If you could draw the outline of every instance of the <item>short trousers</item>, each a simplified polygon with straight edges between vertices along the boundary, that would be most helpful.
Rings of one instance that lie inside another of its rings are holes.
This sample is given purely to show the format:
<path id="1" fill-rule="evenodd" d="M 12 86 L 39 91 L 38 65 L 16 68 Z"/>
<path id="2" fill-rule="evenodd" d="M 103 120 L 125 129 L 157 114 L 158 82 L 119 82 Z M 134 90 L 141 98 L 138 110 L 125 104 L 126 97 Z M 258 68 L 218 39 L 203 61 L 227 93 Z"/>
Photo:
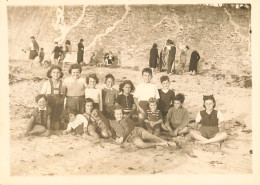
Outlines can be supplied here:
<path id="1" fill-rule="evenodd" d="M 219 131 L 219 130 L 218 126 L 201 126 L 198 130 L 201 134 L 202 136 L 208 139 L 215 137 L 215 136 Z"/>
<path id="2" fill-rule="evenodd" d="M 154 130 L 159 129 L 160 131 L 161 125 L 162 124 L 156 124 L 153 128 L 149 123 L 145 123 L 146 128 L 153 131 Z"/>
<path id="3" fill-rule="evenodd" d="M 129 134 L 126 140 L 126 141 L 130 142 L 134 141 L 134 139 L 138 138 L 142 138 L 142 134 L 144 131 L 147 132 L 144 128 L 139 127 L 135 127 L 133 131 Z"/>

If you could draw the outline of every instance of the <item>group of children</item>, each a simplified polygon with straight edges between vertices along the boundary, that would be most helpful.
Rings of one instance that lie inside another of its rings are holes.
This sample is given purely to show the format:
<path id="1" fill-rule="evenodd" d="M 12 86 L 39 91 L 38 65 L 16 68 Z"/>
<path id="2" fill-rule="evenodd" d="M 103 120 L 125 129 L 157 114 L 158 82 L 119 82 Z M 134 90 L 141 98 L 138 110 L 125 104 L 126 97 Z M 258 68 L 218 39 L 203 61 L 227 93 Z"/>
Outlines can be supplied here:
<path id="1" fill-rule="evenodd" d="M 162 76 L 160 80 L 163 88 L 158 90 L 155 84 L 151 84 L 152 74 L 151 68 L 143 68 L 142 75 L 143 82 L 139 83 L 135 88 L 131 80 L 125 80 L 119 86 L 119 93 L 113 86 L 115 82 L 115 77 L 111 74 L 106 74 L 105 79 L 106 87 L 102 90 L 95 87 L 99 83 L 99 79 L 95 73 L 90 74 L 85 78 L 80 77 L 83 68 L 78 64 L 72 64 L 69 70 L 70 76 L 62 80 L 63 75 L 62 70 L 59 66 L 52 66 L 47 73 L 48 80 L 44 83 L 40 94 L 36 96 L 36 100 L 37 106 L 31 115 L 30 121 L 28 122 L 25 136 L 34 135 L 49 136 L 52 129 L 65 129 L 63 134 L 73 133 L 81 135 L 86 139 L 95 142 L 100 142 L 100 138 L 112 138 L 118 143 L 122 143 L 126 141 L 134 143 L 138 148 L 146 148 L 159 145 L 168 146 L 175 146 L 174 142 L 164 140 L 160 136 L 162 130 L 168 131 L 170 136 L 175 136 L 190 133 L 191 137 L 197 140 L 202 144 L 222 141 L 228 137 L 224 131 L 223 118 L 220 111 L 215 110 L 216 103 L 213 95 L 203 97 L 205 110 L 199 112 L 196 118 L 196 122 L 202 125 L 197 131 L 197 124 L 195 130 L 190 130 L 188 126 L 189 122 L 189 113 L 183 106 L 185 98 L 183 94 L 176 94 L 169 88 L 170 81 L 168 76 Z"/>

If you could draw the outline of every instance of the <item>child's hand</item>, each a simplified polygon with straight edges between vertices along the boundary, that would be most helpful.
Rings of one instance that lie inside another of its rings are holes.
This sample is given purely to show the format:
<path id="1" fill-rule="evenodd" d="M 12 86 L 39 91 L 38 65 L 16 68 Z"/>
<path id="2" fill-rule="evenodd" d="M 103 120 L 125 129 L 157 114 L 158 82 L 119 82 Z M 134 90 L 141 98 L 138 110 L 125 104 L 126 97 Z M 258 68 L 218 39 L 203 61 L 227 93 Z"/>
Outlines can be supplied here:
<path id="1" fill-rule="evenodd" d="M 117 143 L 120 144 L 123 142 L 123 137 L 117 137 L 116 140 Z"/>
<path id="2" fill-rule="evenodd" d="M 177 136 L 179 131 L 178 129 L 175 129 L 173 133 L 173 136 Z"/>

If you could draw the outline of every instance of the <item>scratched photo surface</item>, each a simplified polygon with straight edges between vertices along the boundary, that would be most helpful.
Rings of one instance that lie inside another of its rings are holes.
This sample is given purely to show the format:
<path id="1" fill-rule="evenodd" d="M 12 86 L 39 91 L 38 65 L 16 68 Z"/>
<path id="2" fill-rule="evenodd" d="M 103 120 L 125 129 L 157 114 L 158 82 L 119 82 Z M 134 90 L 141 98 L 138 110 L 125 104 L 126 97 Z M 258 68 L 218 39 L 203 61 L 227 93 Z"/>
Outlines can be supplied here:
<path id="1" fill-rule="evenodd" d="M 252 86 L 251 47 L 251 6 L 247 4 L 213 4 L 155 5 L 88 5 L 66 6 L 7 6 L 8 28 L 9 74 L 10 141 L 10 168 L 12 176 L 45 175 L 87 175 L 102 174 L 106 175 L 141 174 L 229 174 L 252 173 L 252 112 L 251 108 Z M 216 102 L 216 109 L 222 112 L 228 139 L 218 145 L 196 145 L 189 134 L 176 137 L 169 137 L 167 132 L 162 130 L 160 137 L 168 141 L 177 142 L 177 147 L 153 147 L 141 150 L 129 141 L 119 145 L 111 138 L 102 140 L 98 143 L 94 143 L 77 135 L 68 134 L 63 136 L 63 129 L 52 131 L 50 137 L 24 137 L 27 123 L 36 105 L 35 96 L 40 93 L 43 85 L 48 78 L 46 74 L 51 65 L 55 62 L 54 55 L 55 41 L 65 51 L 65 41 L 70 40 L 70 50 L 69 61 L 62 60 L 58 63 L 62 68 L 64 79 L 70 76 L 68 71 L 71 64 L 77 63 L 78 53 L 78 44 L 81 38 L 85 42 L 81 61 L 82 69 L 81 77 L 85 78 L 89 73 L 95 73 L 99 79 L 96 89 L 105 89 L 105 75 L 111 73 L 115 78 L 114 88 L 119 90 L 119 84 L 126 80 L 131 80 L 135 87 L 142 81 L 142 69 L 149 66 L 150 51 L 154 43 L 157 44 L 159 59 L 151 81 L 159 89 L 163 88 L 159 78 L 167 73 L 167 64 L 160 69 L 159 63 L 163 61 L 165 45 L 168 39 L 172 40 L 176 48 L 176 53 L 174 63 L 174 74 L 169 75 L 171 89 L 177 94 L 182 93 L 186 96 L 183 105 L 189 112 L 189 128 L 192 129 L 198 112 L 203 110 L 203 95 L 214 95 Z M 32 62 L 29 58 L 30 42 L 30 36 L 34 36 L 40 48 L 44 49 L 44 58 L 40 64 L 38 55 Z M 191 53 L 196 50 L 200 56 L 197 68 L 197 75 L 190 75 L 189 68 Z M 109 65 L 104 58 L 111 51 L 113 55 L 113 62 Z M 185 63 L 181 63 L 181 52 L 188 46 Z"/>

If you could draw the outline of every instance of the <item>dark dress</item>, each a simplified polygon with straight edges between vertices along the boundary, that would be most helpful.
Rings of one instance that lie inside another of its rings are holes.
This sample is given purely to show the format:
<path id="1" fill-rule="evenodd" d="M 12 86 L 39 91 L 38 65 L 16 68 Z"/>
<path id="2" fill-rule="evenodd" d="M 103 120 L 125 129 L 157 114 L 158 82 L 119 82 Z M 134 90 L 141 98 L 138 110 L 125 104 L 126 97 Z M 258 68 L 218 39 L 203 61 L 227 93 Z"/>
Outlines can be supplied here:
<path id="1" fill-rule="evenodd" d="M 60 57 L 60 53 L 61 53 L 60 47 L 56 46 L 55 47 L 53 51 L 54 55 L 54 59 L 58 59 Z"/>
<path id="2" fill-rule="evenodd" d="M 168 111 L 172 106 L 173 102 L 174 104 L 175 93 L 174 91 L 169 89 L 170 90 L 166 93 L 163 92 L 162 89 L 158 89 L 158 90 L 160 97 L 158 105 L 158 109 L 161 111 L 163 118 L 167 115 Z"/>
<path id="3" fill-rule="evenodd" d="M 159 59 L 158 50 L 157 48 L 153 48 L 150 50 L 150 54 L 149 63 L 150 68 L 156 68 L 157 66 L 157 60 Z"/>
<path id="4" fill-rule="evenodd" d="M 167 74 L 171 73 L 172 66 L 173 62 L 175 59 L 176 51 L 176 47 L 175 46 L 171 46 L 171 49 L 169 50 L 168 59 L 168 65 Z"/>
<path id="5" fill-rule="evenodd" d="M 79 63 L 83 62 L 84 50 L 84 45 L 80 42 L 79 41 L 78 46 L 77 61 Z"/>
<path id="6" fill-rule="evenodd" d="M 189 71 L 193 71 L 193 69 L 196 73 L 197 71 L 197 65 L 200 58 L 200 56 L 198 52 L 197 51 L 193 51 L 191 54 L 190 63 L 189 67 Z"/>
<path id="7" fill-rule="evenodd" d="M 38 43 L 34 40 L 32 41 L 34 50 L 30 50 L 29 57 L 29 59 L 35 59 L 38 55 L 39 47 Z"/>

